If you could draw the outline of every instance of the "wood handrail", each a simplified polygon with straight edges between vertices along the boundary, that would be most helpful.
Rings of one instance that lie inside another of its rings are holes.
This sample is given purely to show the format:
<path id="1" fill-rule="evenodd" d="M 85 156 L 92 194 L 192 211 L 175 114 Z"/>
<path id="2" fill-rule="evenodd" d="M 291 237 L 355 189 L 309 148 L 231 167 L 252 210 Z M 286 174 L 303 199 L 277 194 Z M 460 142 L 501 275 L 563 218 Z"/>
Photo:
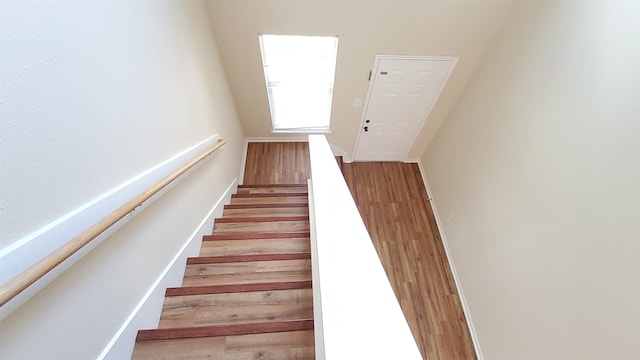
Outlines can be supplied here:
<path id="1" fill-rule="evenodd" d="M 4 284 L 0 286 L 0 307 L 4 305 L 86 245 L 88 244 L 102 233 L 134 210 L 177 178 L 224 145 L 227 141 L 221 139 L 207 151 L 191 161 L 175 172 L 132 199 L 125 204 L 54 251 L 13 278 Z"/>

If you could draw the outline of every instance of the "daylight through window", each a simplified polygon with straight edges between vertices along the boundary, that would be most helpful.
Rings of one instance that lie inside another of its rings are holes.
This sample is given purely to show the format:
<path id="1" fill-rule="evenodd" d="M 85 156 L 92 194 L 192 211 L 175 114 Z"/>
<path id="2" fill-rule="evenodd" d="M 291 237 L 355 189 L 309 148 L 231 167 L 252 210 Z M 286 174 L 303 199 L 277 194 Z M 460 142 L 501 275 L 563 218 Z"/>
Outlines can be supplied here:
<path id="1" fill-rule="evenodd" d="M 260 42 L 273 128 L 274 132 L 328 132 L 329 130 L 338 38 L 334 37 L 277 35 L 259 35 Z"/>

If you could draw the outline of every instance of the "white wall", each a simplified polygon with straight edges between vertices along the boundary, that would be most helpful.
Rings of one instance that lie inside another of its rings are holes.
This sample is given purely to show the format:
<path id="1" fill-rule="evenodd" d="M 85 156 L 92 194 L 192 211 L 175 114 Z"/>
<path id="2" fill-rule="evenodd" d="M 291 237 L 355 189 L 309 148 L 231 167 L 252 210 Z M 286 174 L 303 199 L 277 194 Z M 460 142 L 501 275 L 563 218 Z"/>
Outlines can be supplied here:
<path id="1" fill-rule="evenodd" d="M 240 117 L 248 137 L 281 137 L 287 134 L 272 134 L 271 121 L 258 39 L 259 33 L 339 36 L 339 40 L 331 121 L 331 133 L 327 135 L 330 143 L 351 156 L 359 132 L 363 107 L 353 107 L 353 100 L 366 98 L 368 86 L 368 78 L 376 55 L 460 56 L 460 60 L 409 155 L 410 160 L 419 158 L 471 75 L 511 7 L 511 0 L 491 1 L 478 0 L 376 1 L 347 0 L 343 1 L 312 0 L 300 1 L 261 0 L 208 0 L 211 17 Z"/>
<path id="2" fill-rule="evenodd" d="M 59 1 L 39 2 L 1 1 L 0 6 L 0 88 L 0 162 L 0 248 L 4 248 L 157 164 L 217 133 L 229 141 L 222 151 L 191 172 L 190 176 L 133 219 L 0 324 L 0 357 L 8 359 L 91 359 L 99 355 L 176 253 L 239 174 L 244 137 L 220 61 L 205 4 L 199 1 L 145 1 L 93 2 Z"/>
<path id="3" fill-rule="evenodd" d="M 640 10 L 637 2 L 524 2 L 516 2 L 478 70 L 443 124 L 422 159 L 455 267 L 459 276 L 485 359 L 640 359 Z"/>

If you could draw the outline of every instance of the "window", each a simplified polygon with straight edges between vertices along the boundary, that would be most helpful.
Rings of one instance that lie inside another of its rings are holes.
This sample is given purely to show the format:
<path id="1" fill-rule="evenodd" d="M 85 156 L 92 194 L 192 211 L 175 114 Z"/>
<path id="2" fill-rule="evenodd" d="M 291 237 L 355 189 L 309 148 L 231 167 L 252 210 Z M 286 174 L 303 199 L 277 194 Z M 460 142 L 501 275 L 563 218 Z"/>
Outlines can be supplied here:
<path id="1" fill-rule="evenodd" d="M 329 130 L 338 38 L 334 37 L 278 35 L 259 35 L 273 129 L 274 132 L 328 132 Z"/>

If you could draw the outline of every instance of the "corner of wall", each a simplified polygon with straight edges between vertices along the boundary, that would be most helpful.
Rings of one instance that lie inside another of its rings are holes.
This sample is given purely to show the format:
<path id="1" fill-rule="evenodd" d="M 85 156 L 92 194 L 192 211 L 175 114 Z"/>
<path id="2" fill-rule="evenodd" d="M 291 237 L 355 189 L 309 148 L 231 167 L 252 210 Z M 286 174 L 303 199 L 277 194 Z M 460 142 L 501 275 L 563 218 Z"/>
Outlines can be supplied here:
<path id="1" fill-rule="evenodd" d="M 440 216 L 428 182 L 427 176 L 422 163 L 422 159 L 415 161 L 410 161 L 417 163 L 428 197 L 432 210 L 434 214 L 437 226 L 447 259 L 456 287 L 458 294 L 465 316 L 466 321 L 472 340 L 476 354 L 478 360 L 482 360 L 484 359 L 471 314 L 470 310 L 463 291 L 459 277 L 456 270 L 455 264 L 451 256 L 451 254 Z"/>
<path id="2" fill-rule="evenodd" d="M 331 149 L 335 156 L 342 156 L 345 163 L 351 163 L 354 161 L 353 160 L 352 156 L 342 149 L 337 146 L 333 144 L 330 144 Z"/>

